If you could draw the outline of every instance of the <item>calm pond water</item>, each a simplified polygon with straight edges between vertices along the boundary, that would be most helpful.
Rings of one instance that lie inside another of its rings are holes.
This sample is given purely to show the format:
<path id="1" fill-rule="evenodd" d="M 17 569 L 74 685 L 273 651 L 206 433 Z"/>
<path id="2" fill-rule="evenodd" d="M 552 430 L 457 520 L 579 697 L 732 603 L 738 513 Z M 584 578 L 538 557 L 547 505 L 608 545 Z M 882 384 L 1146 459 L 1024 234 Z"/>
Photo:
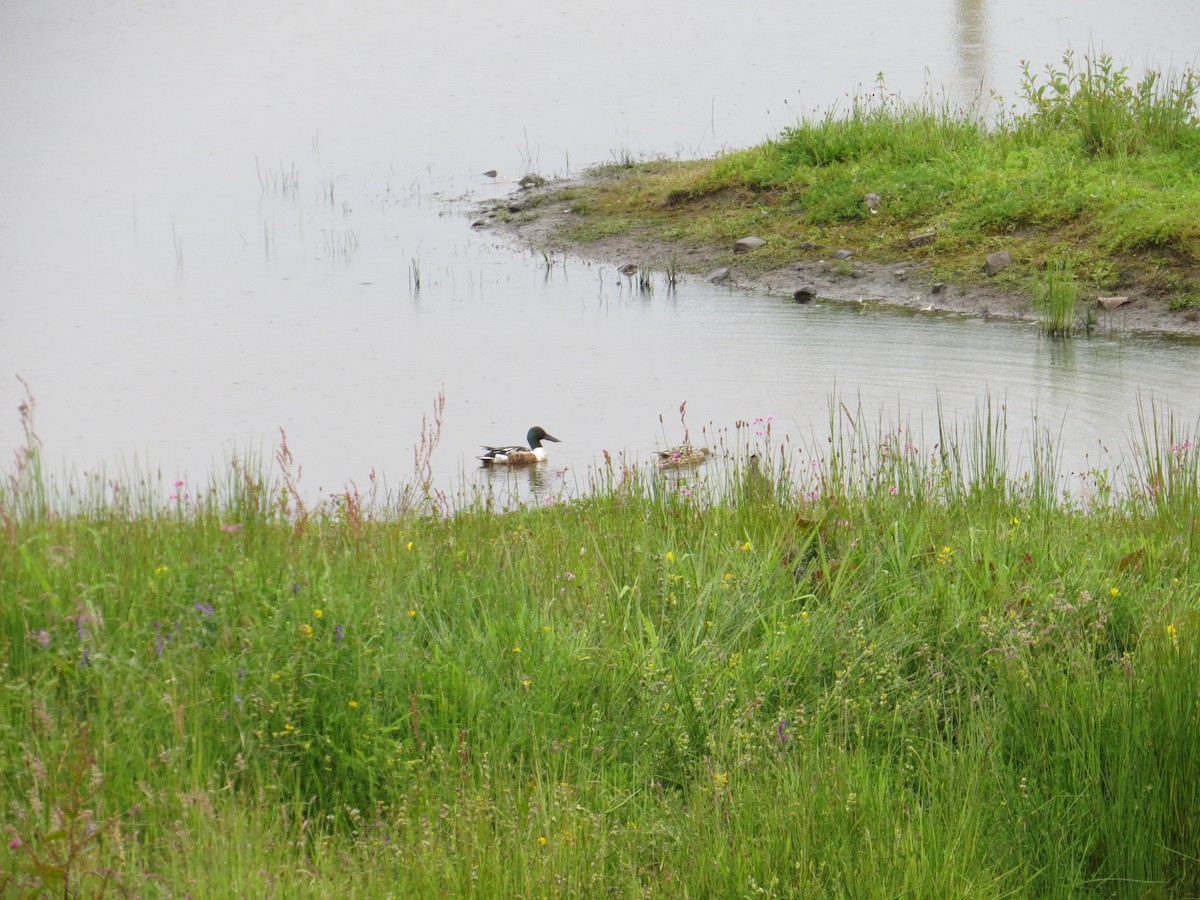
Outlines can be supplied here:
<path id="1" fill-rule="evenodd" d="M 468 227 L 475 204 L 510 191 L 527 170 L 558 176 L 620 156 L 698 156 L 759 142 L 809 111 L 826 109 L 886 77 L 888 88 L 914 98 L 928 86 L 963 105 L 992 89 L 1013 100 L 1023 58 L 1040 68 L 1071 48 L 1104 47 L 1135 69 L 1195 64 L 1200 28 L 1195 0 L 1163 0 L 1131 17 L 1127 3 L 958 2 L 912 5 L 863 0 L 837 5 L 768 0 L 746 8 L 715 2 L 551 7 L 523 0 L 502 4 L 282 3 L 7 0 L 0 13 L 0 452 L 7 458 L 21 444 L 19 374 L 37 397 L 37 425 L 51 466 L 78 473 L 151 468 L 199 484 L 233 453 L 272 456 L 283 428 L 310 493 L 366 484 L 371 470 L 392 487 L 410 479 L 423 422 L 443 395 L 442 432 L 431 464 L 445 490 L 487 477 L 474 468 L 478 444 L 519 441 L 534 423 L 559 436 L 546 478 L 582 486 L 604 450 L 640 461 L 683 434 L 677 408 L 685 401 L 693 434 L 772 416 L 775 438 L 824 432 L 833 396 L 927 422 L 939 401 L 951 412 L 972 411 L 988 394 L 1006 400 L 1016 434 L 1040 415 L 1072 458 L 1123 448 L 1139 394 L 1165 400 L 1185 418 L 1195 417 L 1200 375 L 1195 345 L 1172 340 L 1104 337 L 1056 345 L 1026 326 L 832 305 L 806 307 L 692 281 L 641 297 L 609 266 L 559 258 L 548 272 L 539 256 Z"/>

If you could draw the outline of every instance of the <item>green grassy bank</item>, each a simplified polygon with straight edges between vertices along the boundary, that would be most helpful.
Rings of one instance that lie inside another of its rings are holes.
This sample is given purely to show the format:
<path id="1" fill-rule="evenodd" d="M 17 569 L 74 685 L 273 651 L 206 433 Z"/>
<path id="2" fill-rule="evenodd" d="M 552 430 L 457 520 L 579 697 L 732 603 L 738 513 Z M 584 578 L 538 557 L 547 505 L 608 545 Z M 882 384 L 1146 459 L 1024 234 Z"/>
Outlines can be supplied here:
<path id="1" fill-rule="evenodd" d="M 767 271 L 850 247 L 863 262 L 920 262 L 931 279 L 967 283 L 980 279 L 985 256 L 1008 248 L 1016 264 L 995 277 L 997 283 L 1030 295 L 1045 268 L 1070 273 L 1080 290 L 1093 296 L 1134 292 L 1179 310 L 1200 307 L 1200 130 L 1196 102 L 1199 75 L 1193 70 L 1149 73 L 1137 83 L 1107 55 L 1078 59 L 1068 53 L 1062 64 L 1034 73 L 1026 64 L 1020 98 L 1009 105 L 999 97 L 980 111 L 961 111 L 931 96 L 911 103 L 889 93 L 881 80 L 875 92 L 796 124 L 762 145 L 701 161 L 636 163 L 627 159 L 596 174 L 621 174 L 555 192 L 546 199 L 569 204 L 578 215 L 567 236 L 583 244 L 614 235 L 632 235 L 674 247 L 726 247 L 731 262 L 733 241 L 752 234 L 768 240 L 767 246 L 738 258 L 737 265 L 749 271 Z"/>
<path id="2" fill-rule="evenodd" d="M 206 495 L 135 498 L 127 491 L 49 493 L 32 451 L 0 489 L 0 893 L 5 896 L 952 897 L 1194 896 L 1200 892 L 1200 626 L 1196 431 L 1148 409 L 1128 468 L 1064 480 L 1048 449 L 1011 474 L 1006 421 L 992 412 L 924 447 L 839 414 L 822 454 L 789 471 L 767 442 L 763 462 L 730 462 L 732 478 L 711 492 L 697 473 L 680 480 L 618 469 L 588 498 L 502 513 L 471 506 L 451 516 L 360 508 L 352 503 L 301 513 L 284 489 L 242 468 Z"/>

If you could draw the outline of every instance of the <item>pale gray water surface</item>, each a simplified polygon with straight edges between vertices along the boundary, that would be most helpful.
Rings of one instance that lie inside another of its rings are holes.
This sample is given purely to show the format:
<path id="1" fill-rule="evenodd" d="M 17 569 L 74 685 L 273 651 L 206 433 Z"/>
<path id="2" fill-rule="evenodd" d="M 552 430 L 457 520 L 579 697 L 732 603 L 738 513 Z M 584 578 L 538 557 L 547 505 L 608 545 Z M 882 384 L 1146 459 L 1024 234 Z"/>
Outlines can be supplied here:
<path id="1" fill-rule="evenodd" d="M 686 400 L 692 432 L 773 416 L 775 437 L 823 430 L 831 395 L 927 421 L 939 402 L 953 411 L 972 411 L 988 393 L 1005 399 L 1018 431 L 1036 410 L 1076 458 L 1106 443 L 1123 447 L 1139 394 L 1167 400 L 1183 417 L 1194 417 L 1200 367 L 1193 343 L 1137 338 L 1050 343 L 1028 326 L 825 305 L 807 307 L 687 281 L 675 292 L 640 296 L 610 267 L 559 259 L 547 273 L 540 257 L 468 228 L 473 203 L 508 192 L 527 170 L 559 175 L 622 155 L 704 155 L 760 141 L 808 112 L 842 103 L 886 74 L 888 88 L 914 98 L 928 85 L 963 105 L 992 88 L 1012 100 L 1022 59 L 1055 63 L 1064 49 L 1103 46 L 1135 69 L 1193 64 L 1200 45 L 1200 17 L 1195 0 L 1168 0 L 1131 12 L 1125 3 L 964 2 L 911 5 L 865 0 L 836 5 L 769 0 L 744 8 L 716 2 L 547 7 L 524 0 L 503 4 L 111 3 L 11 0 L 0 7 L 0 453 L 20 445 L 18 373 L 32 385 L 47 459 L 80 472 L 137 464 L 198 482 L 235 452 L 272 454 L 282 427 L 311 491 L 365 483 L 372 468 L 392 486 L 409 479 L 422 424 L 440 392 L 446 398 L 441 439 L 433 460 L 440 484 L 453 491 L 481 443 L 518 442 L 533 423 L 555 432 L 550 478 L 579 485 L 602 450 L 639 459 L 682 435 L 677 409 Z"/>

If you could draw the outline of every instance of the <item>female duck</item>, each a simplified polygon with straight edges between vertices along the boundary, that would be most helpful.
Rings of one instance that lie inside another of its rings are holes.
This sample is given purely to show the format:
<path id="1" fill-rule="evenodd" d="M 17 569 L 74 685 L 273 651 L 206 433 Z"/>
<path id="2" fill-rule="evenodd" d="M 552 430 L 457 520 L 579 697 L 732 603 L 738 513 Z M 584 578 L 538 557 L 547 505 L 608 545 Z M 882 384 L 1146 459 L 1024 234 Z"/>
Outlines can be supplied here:
<path id="1" fill-rule="evenodd" d="M 663 469 L 682 468 L 701 464 L 707 460 L 711 451 L 706 447 L 695 447 L 689 444 L 685 444 L 658 451 L 659 458 L 657 462 L 658 467 Z"/>
<path id="2" fill-rule="evenodd" d="M 547 460 L 546 450 L 542 446 L 542 441 L 561 442 L 559 439 L 549 434 L 541 426 L 534 426 L 527 433 L 528 447 L 518 445 L 502 446 L 497 447 L 484 445 L 484 453 L 478 457 L 484 466 L 499 465 L 517 466 L 538 463 Z"/>

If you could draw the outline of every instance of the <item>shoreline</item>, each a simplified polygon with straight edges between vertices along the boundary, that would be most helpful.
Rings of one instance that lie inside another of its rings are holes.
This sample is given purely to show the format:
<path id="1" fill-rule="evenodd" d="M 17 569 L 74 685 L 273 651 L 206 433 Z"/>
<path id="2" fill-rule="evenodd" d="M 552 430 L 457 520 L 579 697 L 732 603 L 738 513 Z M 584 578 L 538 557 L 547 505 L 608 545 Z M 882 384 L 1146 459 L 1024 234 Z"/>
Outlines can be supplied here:
<path id="1" fill-rule="evenodd" d="M 586 173 L 581 176 L 550 181 L 531 187 L 523 187 L 507 197 L 475 208 L 473 227 L 505 235 L 530 249 L 570 255 L 622 269 L 630 265 L 663 273 L 673 264 L 683 276 L 799 301 L 797 292 L 810 292 L 811 299 L 841 302 L 867 302 L 919 312 L 962 315 L 1037 323 L 1037 316 L 1028 294 L 983 281 L 944 284 L 929 277 L 920 261 L 878 263 L 853 257 L 843 260 L 832 258 L 838 247 L 814 247 L 813 258 L 801 258 L 786 266 L 757 271 L 737 264 L 740 257 L 731 247 L 685 245 L 635 231 L 587 240 L 572 238 L 571 229 L 587 220 L 570 205 L 576 191 L 611 183 L 622 176 L 608 173 Z M 1200 337 L 1200 315 L 1194 311 L 1172 311 L 1163 301 L 1129 290 L 1129 302 L 1111 311 L 1100 307 L 1095 297 L 1080 299 L 1080 309 L 1092 308 L 1094 332 L 1189 338 Z M 725 268 L 729 275 L 716 281 L 710 275 Z M 758 236 L 770 241 L 769 233 Z"/>

